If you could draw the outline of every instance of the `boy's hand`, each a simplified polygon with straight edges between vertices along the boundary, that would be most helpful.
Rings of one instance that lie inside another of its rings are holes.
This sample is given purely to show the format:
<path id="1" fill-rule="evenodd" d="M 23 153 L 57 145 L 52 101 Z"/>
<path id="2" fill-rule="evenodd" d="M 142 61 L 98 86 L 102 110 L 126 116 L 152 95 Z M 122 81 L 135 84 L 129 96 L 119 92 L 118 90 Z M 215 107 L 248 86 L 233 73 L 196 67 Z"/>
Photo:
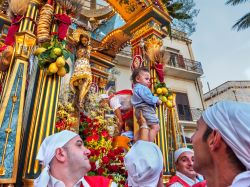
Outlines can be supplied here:
<path id="1" fill-rule="evenodd" d="M 159 98 L 157 104 L 160 105 L 162 104 L 162 102 Z"/>

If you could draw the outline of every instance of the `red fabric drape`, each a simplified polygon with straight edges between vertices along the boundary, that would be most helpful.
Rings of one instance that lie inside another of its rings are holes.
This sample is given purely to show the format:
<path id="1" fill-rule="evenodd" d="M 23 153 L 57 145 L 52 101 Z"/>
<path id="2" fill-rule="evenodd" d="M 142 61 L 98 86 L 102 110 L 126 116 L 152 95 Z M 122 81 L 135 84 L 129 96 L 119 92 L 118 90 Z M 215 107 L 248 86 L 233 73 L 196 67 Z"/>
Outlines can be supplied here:
<path id="1" fill-rule="evenodd" d="M 57 20 L 59 21 L 58 32 L 58 38 L 59 40 L 63 40 L 66 36 L 69 25 L 70 27 L 71 21 L 71 20 L 69 16 L 65 14 L 56 14 L 54 15 L 56 19 Z"/>
<path id="2" fill-rule="evenodd" d="M 158 76 L 158 78 L 160 82 L 164 82 L 164 73 L 163 64 L 159 63 L 155 63 L 155 69 Z"/>
<path id="3" fill-rule="evenodd" d="M 13 45 L 15 41 L 15 36 L 16 32 L 18 32 L 20 25 L 20 23 L 23 18 L 23 16 L 18 16 L 20 15 L 16 16 L 12 19 L 12 22 L 7 35 L 4 43 L 7 45 L 9 45 L 13 46 Z"/>

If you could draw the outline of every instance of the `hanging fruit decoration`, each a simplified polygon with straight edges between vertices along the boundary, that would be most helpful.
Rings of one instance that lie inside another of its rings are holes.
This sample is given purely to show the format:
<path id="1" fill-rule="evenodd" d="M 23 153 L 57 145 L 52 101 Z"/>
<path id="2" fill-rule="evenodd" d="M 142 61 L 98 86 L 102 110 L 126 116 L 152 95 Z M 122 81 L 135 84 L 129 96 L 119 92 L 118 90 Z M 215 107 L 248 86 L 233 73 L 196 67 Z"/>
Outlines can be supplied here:
<path id="1" fill-rule="evenodd" d="M 173 108 L 175 106 L 173 97 L 173 93 L 167 88 L 165 83 L 163 82 L 158 82 L 157 84 L 156 82 L 155 88 L 155 92 L 154 94 L 159 97 L 159 98 L 163 103 L 166 107 L 171 108 Z"/>
<path id="2" fill-rule="evenodd" d="M 47 69 L 47 75 L 51 75 L 56 74 L 61 77 L 65 76 L 65 74 L 69 72 L 69 66 L 66 62 L 66 59 L 69 58 L 69 53 L 64 47 L 66 43 L 65 41 L 59 42 L 56 36 L 54 36 L 54 37 L 50 43 L 46 43 L 42 44 L 42 47 L 37 48 L 34 52 L 33 54 L 38 58 L 38 64 L 41 69 Z"/>

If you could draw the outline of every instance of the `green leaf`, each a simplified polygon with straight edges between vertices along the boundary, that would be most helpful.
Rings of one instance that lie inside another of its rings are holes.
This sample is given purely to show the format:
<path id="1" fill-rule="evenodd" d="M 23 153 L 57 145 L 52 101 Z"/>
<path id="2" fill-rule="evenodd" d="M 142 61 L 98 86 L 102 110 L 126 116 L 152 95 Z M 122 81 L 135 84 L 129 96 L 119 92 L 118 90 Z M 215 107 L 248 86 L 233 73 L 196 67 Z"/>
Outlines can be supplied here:
<path id="1" fill-rule="evenodd" d="M 63 49 L 62 52 L 63 55 L 65 60 L 69 58 L 70 54 L 66 49 Z"/>
<path id="2" fill-rule="evenodd" d="M 47 49 L 51 46 L 50 42 L 44 42 L 46 43 L 42 43 L 41 46 L 42 47 L 46 48 Z"/>
<path id="3" fill-rule="evenodd" d="M 69 73 L 70 69 L 70 67 L 66 61 L 64 68 L 65 67 L 67 73 Z"/>

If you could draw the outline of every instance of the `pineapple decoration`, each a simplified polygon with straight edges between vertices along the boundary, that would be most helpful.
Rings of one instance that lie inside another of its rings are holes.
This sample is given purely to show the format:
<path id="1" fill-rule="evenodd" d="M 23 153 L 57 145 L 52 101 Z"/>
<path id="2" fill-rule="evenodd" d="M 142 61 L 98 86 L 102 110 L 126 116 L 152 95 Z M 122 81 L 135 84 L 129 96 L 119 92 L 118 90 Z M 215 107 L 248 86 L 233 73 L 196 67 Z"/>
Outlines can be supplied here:
<path id="1" fill-rule="evenodd" d="M 163 102 L 164 106 L 168 107 L 169 108 L 173 108 L 175 106 L 174 102 L 175 104 L 173 97 L 174 99 L 173 93 L 167 88 L 165 83 L 163 82 L 158 82 L 155 87 L 155 95 L 159 97 L 159 99 Z"/>

